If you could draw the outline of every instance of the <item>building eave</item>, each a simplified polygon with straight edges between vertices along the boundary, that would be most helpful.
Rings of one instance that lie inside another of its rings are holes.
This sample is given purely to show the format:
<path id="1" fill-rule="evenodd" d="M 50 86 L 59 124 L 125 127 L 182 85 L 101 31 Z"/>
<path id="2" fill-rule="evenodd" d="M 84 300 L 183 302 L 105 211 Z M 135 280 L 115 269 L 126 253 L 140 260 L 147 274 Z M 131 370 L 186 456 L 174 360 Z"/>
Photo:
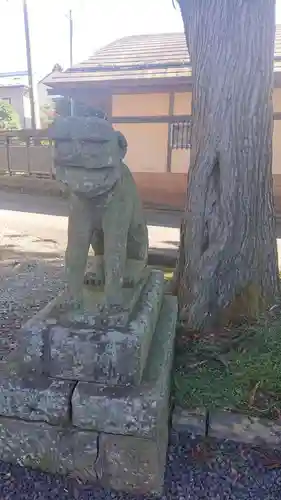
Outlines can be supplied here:
<path id="1" fill-rule="evenodd" d="M 81 91 L 90 92 L 100 92 L 110 94 L 119 93 L 117 94 L 138 93 L 161 93 L 169 91 L 172 89 L 179 92 L 190 91 L 192 90 L 192 77 L 171 77 L 167 78 L 155 78 L 139 80 L 133 79 L 114 81 L 111 80 L 99 82 L 94 81 L 88 82 L 87 81 L 67 82 L 69 81 L 53 83 L 48 89 L 48 95 L 60 95 L 65 96 L 73 95 L 73 93 L 80 93 Z M 281 88 L 281 71 L 274 72 L 274 88 Z"/>
<path id="2" fill-rule="evenodd" d="M 192 84 L 192 81 L 190 77 L 171 77 L 167 78 L 155 78 L 139 80 L 133 79 L 114 81 L 111 80 L 99 82 L 91 81 L 93 82 L 67 82 L 52 84 L 48 90 L 48 95 L 69 95 L 74 92 L 87 91 L 93 92 L 98 91 L 111 94 L 118 93 L 122 94 L 131 93 L 164 92 L 169 91 L 172 87 L 178 89 L 178 91 L 183 91 L 191 88 Z"/>
<path id="3" fill-rule="evenodd" d="M 15 89 L 15 88 L 24 90 L 28 90 L 28 86 L 22 85 L 18 85 L 14 84 L 16 85 L 0 85 L 0 90 L 3 89 Z"/>

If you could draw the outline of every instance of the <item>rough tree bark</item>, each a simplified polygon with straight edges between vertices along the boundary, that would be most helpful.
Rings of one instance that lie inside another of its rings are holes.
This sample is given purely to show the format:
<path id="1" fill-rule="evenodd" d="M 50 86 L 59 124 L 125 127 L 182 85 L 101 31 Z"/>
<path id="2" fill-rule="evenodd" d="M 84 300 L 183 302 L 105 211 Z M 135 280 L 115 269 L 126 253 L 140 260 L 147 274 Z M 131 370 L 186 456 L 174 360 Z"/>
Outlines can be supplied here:
<path id="1" fill-rule="evenodd" d="M 193 83 L 193 120 L 191 158 L 189 172 L 185 215 L 181 230 L 180 252 L 174 280 L 179 299 L 181 318 L 186 321 L 189 328 L 196 329 L 206 328 L 242 317 L 253 318 L 274 302 L 279 294 L 279 285 L 271 168 L 272 160 L 273 109 L 272 100 L 275 17 L 275 0 L 179 0 L 192 65 Z"/>

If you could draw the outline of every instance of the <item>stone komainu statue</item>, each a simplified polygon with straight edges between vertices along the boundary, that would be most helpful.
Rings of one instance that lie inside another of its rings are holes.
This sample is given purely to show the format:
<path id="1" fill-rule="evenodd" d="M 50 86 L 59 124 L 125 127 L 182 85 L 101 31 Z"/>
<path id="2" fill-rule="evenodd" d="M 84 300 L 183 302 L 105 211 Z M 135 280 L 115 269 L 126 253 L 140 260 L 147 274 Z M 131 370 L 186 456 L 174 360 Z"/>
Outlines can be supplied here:
<path id="1" fill-rule="evenodd" d="M 57 179 L 64 183 L 71 192 L 68 228 L 68 241 L 66 253 L 66 267 L 69 289 L 76 305 L 81 305 L 83 285 L 85 279 L 95 285 L 104 284 L 106 300 L 109 307 L 122 304 L 122 288 L 124 284 L 133 286 L 138 282 L 147 263 L 148 243 L 148 234 L 141 203 L 132 174 L 123 162 L 127 149 L 127 141 L 121 133 L 114 130 L 108 121 L 93 117 L 68 117 L 56 119 L 51 134 L 55 142 L 55 162 Z M 84 278 L 90 244 L 95 252 L 95 261 L 93 270 Z"/>

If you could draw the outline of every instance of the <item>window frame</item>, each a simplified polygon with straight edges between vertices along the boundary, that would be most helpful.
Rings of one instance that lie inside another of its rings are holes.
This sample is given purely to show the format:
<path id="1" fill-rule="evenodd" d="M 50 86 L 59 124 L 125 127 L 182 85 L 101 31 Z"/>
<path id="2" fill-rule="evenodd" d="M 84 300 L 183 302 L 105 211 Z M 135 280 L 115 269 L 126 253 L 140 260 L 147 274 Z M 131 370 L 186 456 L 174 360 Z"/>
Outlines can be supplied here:
<path id="1" fill-rule="evenodd" d="M 171 129 L 170 130 L 170 146 L 172 150 L 186 150 L 191 148 L 191 119 L 185 120 L 173 121 L 170 125 Z"/>

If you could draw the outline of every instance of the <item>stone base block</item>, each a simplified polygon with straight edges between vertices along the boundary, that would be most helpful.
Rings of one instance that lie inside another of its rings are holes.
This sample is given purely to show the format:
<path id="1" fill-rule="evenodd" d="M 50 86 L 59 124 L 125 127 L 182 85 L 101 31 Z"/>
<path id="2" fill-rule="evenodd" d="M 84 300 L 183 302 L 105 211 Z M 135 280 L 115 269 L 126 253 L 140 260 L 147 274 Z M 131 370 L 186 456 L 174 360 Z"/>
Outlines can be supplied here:
<path id="1" fill-rule="evenodd" d="M 48 317 L 44 316 L 43 311 L 36 321 L 29 322 L 21 333 L 22 338 L 18 352 L 13 357 L 18 366 L 21 364 L 24 372 L 41 372 L 55 378 L 71 380 L 93 381 L 101 384 L 114 385 L 136 385 L 140 383 L 163 300 L 164 286 L 164 274 L 160 271 L 152 271 L 144 288 L 137 304 L 126 327 L 115 328 L 93 322 L 85 323 L 77 321 L 67 325 L 63 319 L 54 317 L 48 304 Z"/>
<path id="2" fill-rule="evenodd" d="M 131 435 L 147 438 L 155 438 L 159 428 L 167 427 L 169 408 L 170 382 L 170 375 L 173 357 L 173 348 L 177 316 L 177 302 L 175 297 L 165 296 L 150 351 L 146 368 L 144 372 L 142 383 L 137 387 L 110 387 L 93 383 L 79 382 L 75 388 L 72 399 L 72 420 L 74 425 L 81 428 L 105 433 Z"/>
<path id="3" fill-rule="evenodd" d="M 164 477 L 168 439 L 167 428 L 154 440 L 124 436 L 99 434 L 92 432 L 80 431 L 71 427 L 67 428 L 57 427 L 42 423 L 0 418 L 0 460 L 7 462 L 44 471 L 49 473 L 65 475 L 93 483 L 98 483 L 104 487 L 122 491 L 144 494 L 161 494 Z"/>
<path id="4" fill-rule="evenodd" d="M 65 425 L 70 423 L 70 416 L 71 400 L 74 384 L 68 381 L 51 380 L 43 377 L 36 377 L 22 378 L 15 376 L 3 376 L 0 382 L 0 416 L 18 418 L 26 420 L 46 422 L 55 425 Z"/>
<path id="5" fill-rule="evenodd" d="M 92 432 L 79 432 L 75 431 L 71 428 L 62 428 L 53 426 L 40 422 L 26 422 L 19 420 L 0 418 L 0 459 L 4 461 L 53 473 L 64 474 L 68 474 L 95 481 L 97 477 L 96 474 L 95 464 L 97 457 L 97 434 Z"/>
<path id="6" fill-rule="evenodd" d="M 111 488 L 118 491 L 123 491 L 135 494 L 148 494 L 161 495 L 163 489 L 167 447 L 168 443 L 168 434 L 166 426 L 166 430 L 160 433 L 156 440 L 151 440 L 126 436 L 109 435 L 101 434 L 99 441 L 99 454 L 96 465 L 97 474 L 103 486 L 107 488 Z"/>
<path id="7" fill-rule="evenodd" d="M 47 472 L 63 474 L 92 482 L 98 481 L 105 487 L 137 494 L 161 494 L 163 485 L 168 439 L 168 426 L 170 379 L 177 313 L 177 302 L 174 297 L 165 296 L 149 354 L 141 385 L 137 387 L 108 387 L 86 382 L 78 382 L 75 388 L 69 381 L 30 378 L 21 380 L 15 377 L 4 378 L 0 387 L 0 415 L 0 460 L 43 470 Z"/>

